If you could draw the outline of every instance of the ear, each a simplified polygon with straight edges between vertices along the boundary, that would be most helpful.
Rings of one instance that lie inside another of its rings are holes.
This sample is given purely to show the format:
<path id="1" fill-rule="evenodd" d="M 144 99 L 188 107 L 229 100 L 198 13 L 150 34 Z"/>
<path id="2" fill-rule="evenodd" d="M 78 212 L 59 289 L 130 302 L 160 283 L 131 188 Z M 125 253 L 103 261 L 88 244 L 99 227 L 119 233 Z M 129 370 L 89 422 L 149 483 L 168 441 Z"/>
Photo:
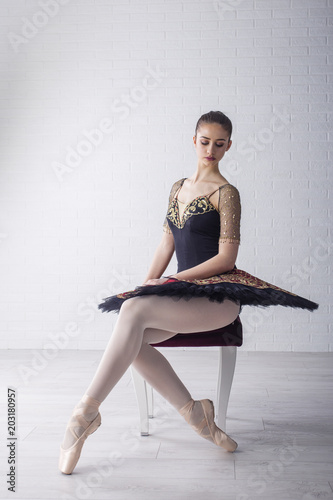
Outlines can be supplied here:
<path id="1" fill-rule="evenodd" d="M 196 136 L 193 136 L 193 142 L 195 146 L 196 144 Z"/>
<path id="2" fill-rule="evenodd" d="M 227 152 L 230 148 L 232 144 L 232 140 L 229 140 L 228 146 L 227 146 L 226 150 Z"/>

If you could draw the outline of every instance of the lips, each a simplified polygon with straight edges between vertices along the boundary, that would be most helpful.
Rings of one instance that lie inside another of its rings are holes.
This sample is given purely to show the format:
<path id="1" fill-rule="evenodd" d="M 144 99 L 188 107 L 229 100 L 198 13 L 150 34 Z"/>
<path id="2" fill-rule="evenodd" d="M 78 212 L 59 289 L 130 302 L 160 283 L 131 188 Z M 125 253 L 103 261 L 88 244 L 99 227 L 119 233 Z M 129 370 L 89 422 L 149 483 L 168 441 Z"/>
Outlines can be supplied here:
<path id="1" fill-rule="evenodd" d="M 213 157 L 206 157 L 206 159 L 211 161 L 216 159 Z"/>

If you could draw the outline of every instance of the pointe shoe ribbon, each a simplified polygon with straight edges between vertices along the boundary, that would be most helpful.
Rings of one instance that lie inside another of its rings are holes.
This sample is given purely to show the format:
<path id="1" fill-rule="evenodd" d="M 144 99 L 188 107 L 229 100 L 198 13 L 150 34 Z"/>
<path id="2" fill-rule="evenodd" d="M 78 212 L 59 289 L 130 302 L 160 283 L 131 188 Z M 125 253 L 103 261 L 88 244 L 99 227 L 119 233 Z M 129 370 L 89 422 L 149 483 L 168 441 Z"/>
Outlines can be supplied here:
<path id="1" fill-rule="evenodd" d="M 195 402 L 192 398 L 184 407 L 179 410 L 179 412 L 197 433 L 202 437 L 211 441 L 218 446 L 223 448 L 230 452 L 234 452 L 238 446 L 236 442 L 216 425 L 214 421 L 215 416 L 213 402 L 207 399 L 197 401 L 201 404 L 204 415 L 204 418 L 197 424 L 191 423 L 191 415 Z M 206 427 L 210 433 L 205 433 L 203 432 Z"/>
<path id="2" fill-rule="evenodd" d="M 67 474 L 71 474 L 73 471 L 79 459 L 83 445 L 88 436 L 97 430 L 97 429 L 101 424 L 101 416 L 99 412 L 95 418 L 90 423 L 82 416 L 82 407 L 78 408 L 75 408 L 72 415 L 72 420 L 69 425 L 69 429 L 72 434 L 76 438 L 76 442 L 72 446 L 67 449 L 60 447 L 59 468 L 62 473 Z M 80 437 L 75 432 L 75 428 L 80 426 L 85 430 Z"/>

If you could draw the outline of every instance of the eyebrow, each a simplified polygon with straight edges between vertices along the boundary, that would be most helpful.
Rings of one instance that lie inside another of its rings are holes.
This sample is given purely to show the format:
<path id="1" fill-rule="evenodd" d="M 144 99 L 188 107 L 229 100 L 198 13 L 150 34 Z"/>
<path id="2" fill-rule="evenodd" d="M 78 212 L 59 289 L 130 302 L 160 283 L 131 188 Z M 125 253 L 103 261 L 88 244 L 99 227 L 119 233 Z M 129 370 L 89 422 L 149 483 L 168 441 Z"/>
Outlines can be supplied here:
<path id="1" fill-rule="evenodd" d="M 209 138 L 204 136 L 200 136 L 200 138 L 211 139 Z M 221 140 L 226 141 L 226 139 L 222 138 L 220 139 L 216 139 L 217 141 Z"/>

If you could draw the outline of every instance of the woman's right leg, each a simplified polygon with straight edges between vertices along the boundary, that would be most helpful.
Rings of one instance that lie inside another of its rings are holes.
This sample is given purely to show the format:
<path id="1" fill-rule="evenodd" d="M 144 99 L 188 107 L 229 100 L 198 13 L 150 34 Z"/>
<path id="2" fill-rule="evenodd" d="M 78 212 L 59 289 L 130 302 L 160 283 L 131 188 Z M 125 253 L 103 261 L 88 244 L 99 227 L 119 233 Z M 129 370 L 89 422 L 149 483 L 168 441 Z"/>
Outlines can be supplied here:
<path id="1" fill-rule="evenodd" d="M 161 342 L 170 337 L 169 332 L 160 330 L 146 329 L 144 336 L 144 340 L 142 346 L 138 355 L 132 364 L 142 377 L 178 411 L 199 435 L 219 446 L 223 447 L 229 451 L 235 451 L 238 444 L 218 428 L 214 422 L 214 410 L 211 400 L 193 400 L 192 396 L 174 371 L 172 367 L 165 357 L 154 347 L 148 344 Z"/>
<path id="2" fill-rule="evenodd" d="M 237 316 L 239 312 L 239 306 L 228 299 L 222 303 L 212 302 L 205 298 L 193 298 L 189 301 L 183 300 L 175 300 L 169 297 L 159 297 L 155 295 L 130 299 L 123 304 L 114 330 L 94 377 L 84 396 L 76 407 L 76 411 L 80 411 L 85 421 L 74 430 L 77 437 L 88 435 L 85 422 L 98 418 L 98 406 L 106 397 L 132 363 L 136 362 L 139 369 L 145 370 L 147 380 L 179 410 L 192 401 L 190 394 L 177 376 L 168 362 L 148 344 L 149 334 L 158 330 L 165 338 L 169 338 L 178 333 L 189 333 L 206 330 L 212 330 L 230 324 Z M 63 455 L 67 454 L 67 449 L 75 445 L 75 437 L 71 430 L 71 421 L 66 430 L 62 448 Z M 191 420 L 194 413 L 191 408 Z"/>
<path id="3" fill-rule="evenodd" d="M 170 336 L 170 332 L 160 330 L 148 329 L 145 332 L 142 346 L 139 353 L 133 362 L 132 365 L 151 386 L 166 400 L 179 411 L 191 398 L 191 395 L 172 367 L 168 360 L 154 347 L 149 343 L 157 343 L 174 336 L 173 332 Z"/>

